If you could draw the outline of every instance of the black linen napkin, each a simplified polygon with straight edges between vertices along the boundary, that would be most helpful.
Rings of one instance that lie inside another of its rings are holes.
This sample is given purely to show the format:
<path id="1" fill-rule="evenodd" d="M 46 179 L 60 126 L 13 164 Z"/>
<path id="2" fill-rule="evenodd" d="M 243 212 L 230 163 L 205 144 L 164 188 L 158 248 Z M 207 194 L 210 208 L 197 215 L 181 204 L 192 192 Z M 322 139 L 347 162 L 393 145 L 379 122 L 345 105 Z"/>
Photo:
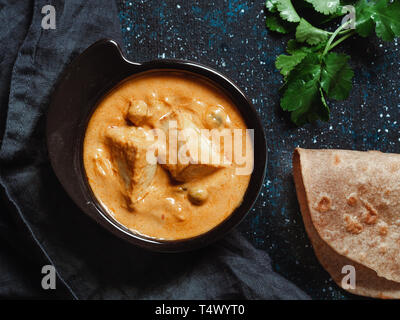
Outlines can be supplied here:
<path id="1" fill-rule="evenodd" d="M 52 1 L 47 0 L 27 1 L 0 0 L 1 33 L 0 38 L 3 44 L 0 48 L 1 67 L 0 92 L 1 113 L 0 130 L 0 190 L 3 199 L 0 215 L 0 236 L 2 240 L 0 250 L 0 297 L 11 298 L 28 298 L 129 299 L 308 299 L 307 295 L 285 279 L 273 272 L 268 255 L 264 252 L 256 249 L 235 231 L 212 246 L 192 252 L 180 254 L 160 254 L 147 252 L 136 248 L 106 232 L 78 209 L 67 196 L 58 182 L 50 166 L 45 143 L 45 115 L 54 86 L 61 72 L 74 57 L 95 41 L 104 38 L 112 38 L 120 42 L 120 30 L 115 2 L 107 0 L 87 1 L 82 0 Z M 58 279 L 56 291 L 40 290 L 40 267 L 45 264 L 51 264 L 56 267 Z M 42 6 L 52 4 L 56 10 L 56 30 L 41 28 Z"/>

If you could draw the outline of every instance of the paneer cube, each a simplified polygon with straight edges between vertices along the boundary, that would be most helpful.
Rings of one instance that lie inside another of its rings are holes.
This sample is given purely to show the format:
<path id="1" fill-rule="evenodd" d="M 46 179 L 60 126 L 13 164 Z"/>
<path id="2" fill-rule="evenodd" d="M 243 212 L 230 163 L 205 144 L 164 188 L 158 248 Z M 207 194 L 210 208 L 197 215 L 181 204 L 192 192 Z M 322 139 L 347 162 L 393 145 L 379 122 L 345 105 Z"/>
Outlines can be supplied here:
<path id="1" fill-rule="evenodd" d="M 141 100 L 131 100 L 129 103 L 128 113 L 127 114 L 127 118 L 136 126 L 140 126 L 143 124 L 151 117 L 149 108 L 145 101 Z"/>
<path id="2" fill-rule="evenodd" d="M 146 152 L 152 143 L 145 137 L 151 133 L 142 128 L 130 127 L 111 127 L 107 129 L 105 136 L 107 142 L 110 147 L 112 157 L 112 161 L 116 168 L 125 188 L 129 206 L 133 208 L 135 204 L 146 196 L 148 187 L 150 186 L 156 172 L 157 164 L 148 162 L 146 158 Z"/>
<path id="3" fill-rule="evenodd" d="M 174 179 L 181 182 L 185 182 L 199 178 L 212 173 L 221 168 L 225 167 L 224 160 L 224 156 L 217 152 L 208 138 L 202 134 L 199 126 L 195 123 L 196 119 L 188 112 L 178 110 L 174 110 L 161 121 L 161 127 L 167 136 L 167 146 L 163 159 L 163 167 L 168 170 Z M 170 130 L 175 128 L 171 126 L 176 124 L 176 133 L 183 139 L 177 139 L 176 147 L 174 149 L 174 142 L 170 140 Z M 171 157 L 170 153 L 174 153 Z M 182 161 L 184 157 L 185 161 Z"/>

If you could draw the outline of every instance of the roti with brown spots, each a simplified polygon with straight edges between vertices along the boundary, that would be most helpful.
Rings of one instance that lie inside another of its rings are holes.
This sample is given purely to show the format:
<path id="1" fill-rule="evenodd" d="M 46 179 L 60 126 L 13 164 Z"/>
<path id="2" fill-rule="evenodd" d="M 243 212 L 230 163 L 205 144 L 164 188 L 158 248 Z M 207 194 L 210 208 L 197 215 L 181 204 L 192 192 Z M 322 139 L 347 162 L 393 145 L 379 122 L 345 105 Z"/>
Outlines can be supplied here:
<path id="1" fill-rule="evenodd" d="M 341 286 L 343 265 L 354 265 L 356 272 L 356 289 L 346 289 L 354 294 L 383 298 L 400 298 L 400 154 L 386 154 L 375 151 L 364 152 L 341 150 L 309 150 L 297 148 L 294 153 L 293 162 L 293 170 L 297 193 L 306 229 L 319 260 L 335 281 Z"/>

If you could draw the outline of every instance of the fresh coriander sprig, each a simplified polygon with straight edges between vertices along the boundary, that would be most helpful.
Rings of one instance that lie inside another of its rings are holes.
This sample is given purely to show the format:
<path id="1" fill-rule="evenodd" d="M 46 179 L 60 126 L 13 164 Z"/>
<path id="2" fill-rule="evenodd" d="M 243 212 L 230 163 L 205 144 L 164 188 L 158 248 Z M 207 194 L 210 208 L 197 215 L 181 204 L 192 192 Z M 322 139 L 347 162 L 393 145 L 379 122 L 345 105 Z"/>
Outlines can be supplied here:
<path id="1" fill-rule="evenodd" d="M 300 125 L 317 120 L 329 121 L 330 113 L 326 99 L 346 100 L 351 90 L 354 73 L 348 62 L 350 57 L 346 54 L 330 52 L 345 40 L 357 34 L 363 37 L 371 36 L 374 30 L 377 36 L 386 41 L 391 41 L 396 37 L 400 36 L 400 0 L 362 0 L 356 1 L 334 0 L 290 0 L 266 0 L 266 24 L 269 29 L 281 33 L 295 33 L 295 39 L 289 40 L 286 50 L 288 54 L 279 55 L 276 60 L 276 66 L 284 77 L 281 102 L 282 109 L 291 113 L 291 119 L 295 124 Z M 321 27 L 325 22 L 340 18 L 344 15 L 343 6 L 352 5 L 355 10 L 355 21 L 350 20 L 340 26 L 332 32 Z M 298 13 L 308 10 L 314 12 L 312 19 L 320 23 L 311 23 Z M 348 29 L 349 24 L 355 24 L 355 29 Z"/>

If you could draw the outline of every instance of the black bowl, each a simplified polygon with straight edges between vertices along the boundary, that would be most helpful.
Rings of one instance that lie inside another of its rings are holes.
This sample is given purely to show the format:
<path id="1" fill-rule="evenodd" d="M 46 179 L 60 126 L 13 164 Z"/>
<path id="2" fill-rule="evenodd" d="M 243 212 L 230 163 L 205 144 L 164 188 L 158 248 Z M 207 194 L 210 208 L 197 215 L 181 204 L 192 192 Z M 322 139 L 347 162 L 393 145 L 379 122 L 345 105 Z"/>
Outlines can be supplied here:
<path id="1" fill-rule="evenodd" d="M 117 43 L 112 40 L 101 40 L 92 45 L 76 58 L 66 69 L 60 79 L 56 89 L 53 94 L 47 117 L 47 143 L 50 161 L 57 177 L 73 201 L 88 215 L 101 225 L 114 234 L 140 247 L 156 251 L 169 252 L 176 252 L 194 249 L 207 245 L 228 232 L 244 218 L 255 202 L 263 183 L 265 176 L 267 156 L 266 143 L 263 127 L 255 109 L 243 92 L 229 79 L 220 73 L 208 67 L 194 62 L 174 60 L 157 60 L 144 63 L 134 63 L 127 60 L 123 55 Z M 254 129 L 254 146 L 255 150 L 254 167 L 250 182 L 242 203 L 230 216 L 210 231 L 192 238 L 171 241 L 159 240 L 134 233 L 112 218 L 99 203 L 92 192 L 87 180 L 83 164 L 83 141 L 87 124 L 91 115 L 100 99 L 119 83 L 130 76 L 140 73 L 161 70 L 170 70 L 194 74 L 199 77 L 205 78 L 226 93 L 238 108 L 248 127 Z"/>

